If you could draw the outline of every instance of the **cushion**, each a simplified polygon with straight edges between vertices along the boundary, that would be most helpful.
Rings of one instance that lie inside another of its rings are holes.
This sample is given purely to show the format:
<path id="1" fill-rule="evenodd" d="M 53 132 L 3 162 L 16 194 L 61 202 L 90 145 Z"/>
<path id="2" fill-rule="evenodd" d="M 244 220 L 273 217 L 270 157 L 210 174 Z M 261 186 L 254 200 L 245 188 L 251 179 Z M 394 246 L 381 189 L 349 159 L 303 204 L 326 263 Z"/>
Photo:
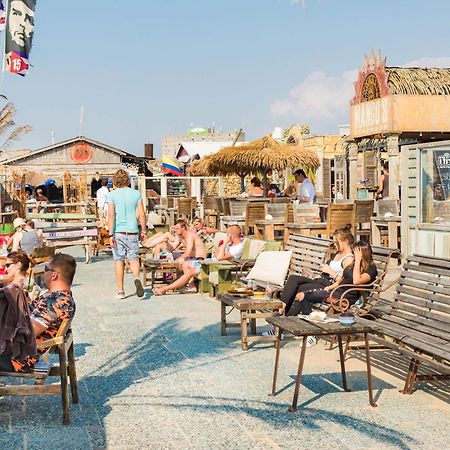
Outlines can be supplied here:
<path id="1" fill-rule="evenodd" d="M 244 259 L 256 259 L 258 255 L 259 255 L 264 248 L 266 241 L 262 240 L 246 238 L 244 240 L 244 249 L 241 258 Z"/>
<path id="2" fill-rule="evenodd" d="M 292 251 L 265 251 L 260 253 L 256 260 L 255 264 L 246 278 L 249 279 L 271 283 L 279 286 L 283 286 L 287 275 L 292 255 Z"/>

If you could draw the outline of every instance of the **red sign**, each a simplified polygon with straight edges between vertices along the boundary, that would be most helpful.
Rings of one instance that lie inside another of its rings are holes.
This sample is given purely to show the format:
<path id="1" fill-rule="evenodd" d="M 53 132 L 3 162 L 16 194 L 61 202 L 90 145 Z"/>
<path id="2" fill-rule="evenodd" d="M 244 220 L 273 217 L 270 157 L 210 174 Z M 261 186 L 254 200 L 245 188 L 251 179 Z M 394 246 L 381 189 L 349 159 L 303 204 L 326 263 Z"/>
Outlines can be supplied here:
<path id="1" fill-rule="evenodd" d="M 75 162 L 80 164 L 84 164 L 88 162 L 92 159 L 93 153 L 92 149 L 88 144 L 84 143 L 82 144 L 78 144 L 74 145 L 71 149 L 71 157 Z"/>

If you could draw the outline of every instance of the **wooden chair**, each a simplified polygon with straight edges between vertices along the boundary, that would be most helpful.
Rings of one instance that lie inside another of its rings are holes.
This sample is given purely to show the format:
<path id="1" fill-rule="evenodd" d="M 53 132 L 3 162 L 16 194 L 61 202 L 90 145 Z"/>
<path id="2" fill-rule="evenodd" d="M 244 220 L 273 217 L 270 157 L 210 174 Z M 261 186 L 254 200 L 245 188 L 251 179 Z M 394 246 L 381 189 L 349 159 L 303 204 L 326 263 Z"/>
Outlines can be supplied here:
<path id="1" fill-rule="evenodd" d="M 271 215 L 275 221 L 279 220 L 284 221 L 286 214 L 287 206 L 289 206 L 285 203 L 269 203 L 264 205 L 265 207 L 265 215 Z"/>
<path id="2" fill-rule="evenodd" d="M 194 211 L 196 203 L 196 199 L 194 198 L 179 198 L 178 201 L 178 217 L 183 217 L 189 219 L 193 218 Z"/>
<path id="3" fill-rule="evenodd" d="M 352 224 L 352 229 L 353 235 L 355 229 L 354 218 L 354 214 L 355 204 L 330 204 L 328 210 L 328 214 L 327 227 L 325 233 L 323 233 L 326 237 L 331 238 L 335 230 L 343 227 L 348 224 Z"/>
<path id="4" fill-rule="evenodd" d="M 25 396 L 36 395 L 61 395 L 62 399 L 63 419 L 63 424 L 68 425 L 70 421 L 69 394 L 69 379 L 72 399 L 72 403 L 77 404 L 79 400 L 78 395 L 77 381 L 73 341 L 73 337 L 71 327 L 71 320 L 65 320 L 62 323 L 55 337 L 37 344 L 37 349 L 45 349 L 46 353 L 40 357 L 40 360 L 32 371 L 24 373 L 10 372 L 0 372 L 0 377 L 10 377 L 34 379 L 34 385 L 25 384 L 17 385 L 8 385 L 0 386 L 0 396 L 9 395 Z M 59 364 L 55 365 L 43 361 L 43 356 L 48 353 L 53 353 L 58 354 L 59 360 Z M 44 384 L 48 377 L 55 377 L 59 376 L 60 382 L 56 384 Z"/>
<path id="5" fill-rule="evenodd" d="M 294 222 L 293 204 L 291 203 L 287 205 L 285 219 L 285 224 Z"/>
<path id="6" fill-rule="evenodd" d="M 231 200 L 230 202 L 229 200 L 230 214 L 232 216 L 243 216 L 246 211 L 247 202 L 243 201 L 241 201 Z"/>
<path id="7" fill-rule="evenodd" d="M 317 221 L 319 218 L 320 210 L 318 205 L 293 205 L 293 223 L 304 223 Z M 291 223 L 290 221 L 286 223 Z"/>
<path id="8" fill-rule="evenodd" d="M 370 242 L 371 228 L 371 219 L 374 213 L 374 200 L 355 200 L 355 208 L 354 212 L 355 216 L 354 220 L 355 228 L 355 239 L 358 240 L 364 237 L 365 242 Z"/>
<path id="9" fill-rule="evenodd" d="M 206 225 L 213 228 L 218 228 L 218 219 L 219 215 L 217 197 L 208 196 L 204 196 L 203 200 L 204 220 Z"/>
<path id="10" fill-rule="evenodd" d="M 265 202 L 248 202 L 246 206 L 245 219 L 244 232 L 246 235 L 253 234 L 256 221 L 265 219 Z"/>
<path id="11" fill-rule="evenodd" d="M 378 200 L 376 203 L 377 211 L 377 216 L 381 216 L 381 217 L 385 216 L 386 213 L 389 213 L 395 216 L 399 216 L 399 201 L 397 200 L 383 199 L 382 200 Z"/>
<path id="12" fill-rule="evenodd" d="M 265 209 L 265 219 L 257 221 L 256 220 L 254 229 L 256 238 L 259 239 L 274 240 L 279 238 L 282 239 L 286 215 L 287 205 L 286 203 L 279 203 L 277 204 L 267 203 L 264 205 Z M 271 215 L 272 219 L 266 219 L 267 215 Z"/>

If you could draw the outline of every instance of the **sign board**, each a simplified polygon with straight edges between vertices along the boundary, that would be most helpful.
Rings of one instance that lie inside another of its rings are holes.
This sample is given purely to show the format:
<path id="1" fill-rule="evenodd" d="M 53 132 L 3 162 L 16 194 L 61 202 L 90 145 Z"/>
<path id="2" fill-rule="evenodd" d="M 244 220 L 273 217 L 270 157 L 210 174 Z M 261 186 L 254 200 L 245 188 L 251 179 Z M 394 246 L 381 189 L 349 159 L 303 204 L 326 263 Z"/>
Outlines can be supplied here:
<path id="1" fill-rule="evenodd" d="M 97 229 L 89 229 L 85 230 L 78 230 L 62 231 L 58 231 L 44 232 L 43 234 L 46 239 L 54 239 L 75 238 L 82 237 L 97 236 Z"/>
<path id="2" fill-rule="evenodd" d="M 385 97 L 374 100 L 355 104 L 351 106 L 351 135 L 357 137 L 383 133 L 389 131 L 391 127 L 390 127 L 392 115 L 391 103 L 389 97 Z"/>

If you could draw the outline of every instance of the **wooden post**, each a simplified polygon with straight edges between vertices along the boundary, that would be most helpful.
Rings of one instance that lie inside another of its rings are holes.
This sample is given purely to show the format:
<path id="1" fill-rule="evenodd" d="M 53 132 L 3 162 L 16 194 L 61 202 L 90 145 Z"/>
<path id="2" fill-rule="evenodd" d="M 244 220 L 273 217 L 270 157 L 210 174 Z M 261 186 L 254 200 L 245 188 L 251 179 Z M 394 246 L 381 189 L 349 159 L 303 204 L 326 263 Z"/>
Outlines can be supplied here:
<path id="1" fill-rule="evenodd" d="M 146 180 L 144 175 L 138 175 L 138 179 L 137 183 L 138 185 L 138 189 L 142 196 L 143 202 L 144 210 L 147 214 L 147 204 L 146 185 Z"/>
<path id="2" fill-rule="evenodd" d="M 349 144 L 349 154 L 348 158 L 349 164 L 349 173 L 350 177 L 349 182 L 349 196 L 350 200 L 355 200 L 357 196 L 357 186 L 358 182 L 357 175 L 358 148 L 357 143 L 354 141 Z"/>
<path id="3" fill-rule="evenodd" d="M 389 162 L 389 199 L 399 199 L 399 180 L 400 182 L 399 173 L 400 166 L 399 155 L 399 134 L 392 134 L 387 137 L 387 147 Z"/>

